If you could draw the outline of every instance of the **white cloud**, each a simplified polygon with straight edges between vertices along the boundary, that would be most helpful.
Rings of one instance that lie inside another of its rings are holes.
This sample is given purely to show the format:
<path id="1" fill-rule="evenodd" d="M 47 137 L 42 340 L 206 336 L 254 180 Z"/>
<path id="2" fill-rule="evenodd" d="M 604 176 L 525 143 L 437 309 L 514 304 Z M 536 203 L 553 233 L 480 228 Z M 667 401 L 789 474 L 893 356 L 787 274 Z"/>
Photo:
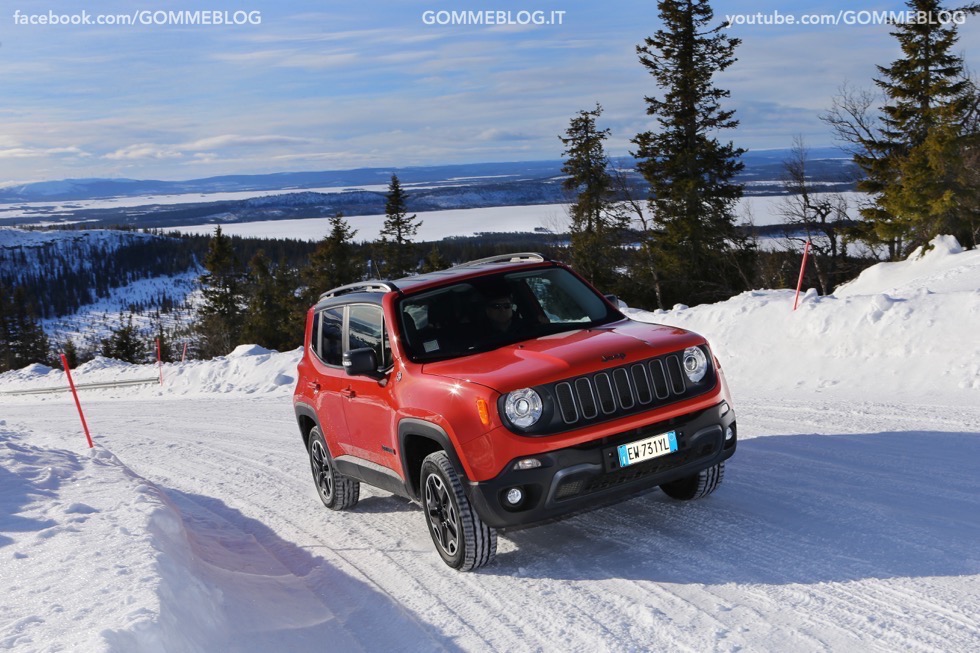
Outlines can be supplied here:
<path id="1" fill-rule="evenodd" d="M 112 160 L 171 159 L 184 157 L 183 153 L 172 149 L 169 149 L 148 143 L 142 143 L 127 146 L 113 152 L 106 154 L 105 158 Z"/>
<path id="2" fill-rule="evenodd" d="M 329 52 L 311 53 L 294 49 L 276 49 L 236 53 L 220 53 L 213 56 L 216 60 L 234 64 L 261 65 L 284 68 L 297 68 L 319 70 L 343 67 L 357 62 L 360 58 L 358 54 L 353 52 Z"/>
<path id="3" fill-rule="evenodd" d="M 243 136 L 235 134 L 225 134 L 200 139 L 180 146 L 189 150 L 197 150 L 217 148 L 244 147 L 249 147 L 269 145 L 290 145 L 313 142 L 308 139 L 279 135 L 269 135 Z"/>
<path id="4" fill-rule="evenodd" d="M 77 157 L 87 157 L 92 155 L 76 147 L 71 146 L 67 147 L 44 148 L 28 147 L 9 147 L 5 149 L 0 149 L 0 158 L 27 158 L 44 157 L 66 155 Z"/>
<path id="5" fill-rule="evenodd" d="M 492 128 L 481 131 L 475 138 L 480 141 L 517 141 L 532 140 L 536 137 L 521 133 L 497 128 Z"/>

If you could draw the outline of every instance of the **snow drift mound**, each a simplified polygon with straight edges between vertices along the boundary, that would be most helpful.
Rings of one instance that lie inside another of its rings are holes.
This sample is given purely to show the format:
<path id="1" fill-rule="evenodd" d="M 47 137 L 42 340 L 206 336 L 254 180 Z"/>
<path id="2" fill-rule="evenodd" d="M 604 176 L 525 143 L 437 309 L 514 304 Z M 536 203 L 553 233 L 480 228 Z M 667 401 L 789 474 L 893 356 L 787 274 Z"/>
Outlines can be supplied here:
<path id="1" fill-rule="evenodd" d="M 884 293 L 892 295 L 913 294 L 924 291 L 939 293 L 969 292 L 978 290 L 980 278 L 980 251 L 965 251 L 953 236 L 939 236 L 932 241 L 930 249 L 925 251 L 921 248 L 916 249 L 906 261 L 878 264 L 862 272 L 857 279 L 842 285 L 832 295 L 839 298 Z"/>
<path id="2" fill-rule="evenodd" d="M 903 397 L 930 398 L 941 403 L 976 403 L 980 397 L 980 340 L 976 337 L 980 316 L 980 250 L 964 251 L 952 237 L 938 237 L 927 252 L 916 251 L 905 262 L 877 264 L 830 296 L 821 297 L 811 288 L 802 299 L 798 311 L 792 311 L 794 293 L 790 290 L 749 291 L 722 303 L 648 313 L 629 310 L 635 319 L 665 323 L 697 331 L 710 340 L 736 395 L 781 394 L 791 391 L 850 395 L 858 388 L 862 395 L 878 400 L 899 400 Z"/>
<path id="3" fill-rule="evenodd" d="M 338 650 L 362 650 L 349 627 L 252 534 L 261 529 L 239 514 L 233 524 L 216 509 L 221 503 L 173 491 L 170 495 L 137 475 L 101 446 L 82 454 L 58 448 L 57 436 L 37 432 L 19 432 L 0 421 L 0 583 L 11 620 L 0 619 L 0 650 L 166 651 L 274 650 L 284 634 L 310 632 L 310 643 L 328 641 Z"/>
<path id="4" fill-rule="evenodd" d="M 158 628 L 160 613 L 159 588 L 172 581 L 161 576 L 158 560 L 164 551 L 160 537 L 154 534 L 158 522 L 172 523 L 177 518 L 158 488 L 135 475 L 110 453 L 100 447 L 81 454 L 59 448 L 54 439 L 12 430 L 0 423 L 0 534 L 3 562 L 0 566 L 0 586 L 4 586 L 5 604 L 18 607 L 16 614 L 28 615 L 0 630 L 0 648 L 35 650 L 51 648 L 53 632 L 65 649 L 93 651 L 109 650 L 120 633 L 139 633 L 142 645 L 141 650 L 191 650 L 194 642 L 183 637 L 179 630 L 163 637 Z"/>
<path id="5" fill-rule="evenodd" d="M 163 364 L 161 370 L 155 365 L 135 365 L 99 356 L 72 371 L 73 380 L 84 396 L 119 397 L 150 394 L 156 396 L 182 396 L 202 393 L 267 394 L 291 395 L 296 379 L 296 369 L 302 349 L 282 353 L 265 349 L 256 345 L 240 345 L 230 355 L 210 360 Z M 64 372 L 39 365 L 33 366 L 0 374 L 0 393 L 16 393 L 49 389 L 67 389 L 68 383 Z M 162 371 L 163 385 L 159 382 Z"/>

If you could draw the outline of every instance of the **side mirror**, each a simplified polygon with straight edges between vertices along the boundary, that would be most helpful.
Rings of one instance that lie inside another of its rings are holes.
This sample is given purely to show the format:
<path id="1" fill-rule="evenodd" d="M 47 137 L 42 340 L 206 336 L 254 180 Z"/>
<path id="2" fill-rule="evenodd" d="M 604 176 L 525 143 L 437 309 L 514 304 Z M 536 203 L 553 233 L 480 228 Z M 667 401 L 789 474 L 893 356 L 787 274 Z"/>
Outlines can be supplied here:
<path id="1" fill-rule="evenodd" d="M 360 348 L 346 351 L 343 355 L 342 363 L 348 376 L 366 376 L 377 379 L 381 379 L 385 376 L 378 371 L 378 365 L 376 353 L 373 348 Z"/>

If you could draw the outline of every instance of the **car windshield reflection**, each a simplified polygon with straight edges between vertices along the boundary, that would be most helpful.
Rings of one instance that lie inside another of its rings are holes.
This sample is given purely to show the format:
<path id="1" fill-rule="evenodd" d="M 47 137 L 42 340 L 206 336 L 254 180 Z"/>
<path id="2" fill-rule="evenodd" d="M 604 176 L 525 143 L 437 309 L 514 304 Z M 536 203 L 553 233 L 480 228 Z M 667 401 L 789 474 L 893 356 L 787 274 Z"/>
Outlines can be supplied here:
<path id="1" fill-rule="evenodd" d="M 463 356 L 546 335 L 604 324 L 620 318 L 594 290 L 568 271 L 560 268 L 545 269 L 482 277 L 409 296 L 401 301 L 399 311 L 403 341 L 412 360 L 434 360 Z"/>

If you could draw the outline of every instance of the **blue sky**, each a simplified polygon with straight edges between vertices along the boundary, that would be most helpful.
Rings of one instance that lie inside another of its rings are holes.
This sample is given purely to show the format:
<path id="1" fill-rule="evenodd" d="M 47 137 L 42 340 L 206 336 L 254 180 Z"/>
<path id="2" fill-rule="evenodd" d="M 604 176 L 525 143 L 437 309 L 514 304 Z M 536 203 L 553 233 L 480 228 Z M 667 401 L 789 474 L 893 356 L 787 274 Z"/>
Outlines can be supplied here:
<path id="1" fill-rule="evenodd" d="M 634 134 L 652 127 L 642 96 L 657 93 L 652 79 L 638 63 L 634 47 L 660 27 L 654 0 L 512 2 L 508 0 L 293 1 L 229 0 L 23 0 L 0 8 L 0 184 L 65 178 L 104 177 L 183 179 L 226 174 L 561 158 L 559 136 L 575 113 L 600 102 L 606 110 L 600 124 L 613 130 L 607 149 L 611 155 L 627 155 Z M 728 90 L 742 125 L 727 134 L 738 146 L 754 149 L 787 148 L 798 133 L 813 147 L 833 144 L 831 135 L 818 118 L 842 83 L 870 87 L 875 63 L 888 64 L 900 54 L 886 25 L 790 26 L 735 25 L 730 33 L 742 39 L 737 62 L 716 81 Z M 70 15 L 109 16 L 159 10 L 208 10 L 258 12 L 259 25 L 23 25 L 24 16 Z M 901 10 L 905 6 L 898 0 L 857 5 L 840 2 L 714 2 L 718 22 L 728 14 L 778 13 L 799 15 L 854 10 Z M 561 25 L 427 25 L 425 11 L 485 10 L 542 11 Z M 961 26 L 960 48 L 973 68 L 980 57 L 980 16 Z"/>

